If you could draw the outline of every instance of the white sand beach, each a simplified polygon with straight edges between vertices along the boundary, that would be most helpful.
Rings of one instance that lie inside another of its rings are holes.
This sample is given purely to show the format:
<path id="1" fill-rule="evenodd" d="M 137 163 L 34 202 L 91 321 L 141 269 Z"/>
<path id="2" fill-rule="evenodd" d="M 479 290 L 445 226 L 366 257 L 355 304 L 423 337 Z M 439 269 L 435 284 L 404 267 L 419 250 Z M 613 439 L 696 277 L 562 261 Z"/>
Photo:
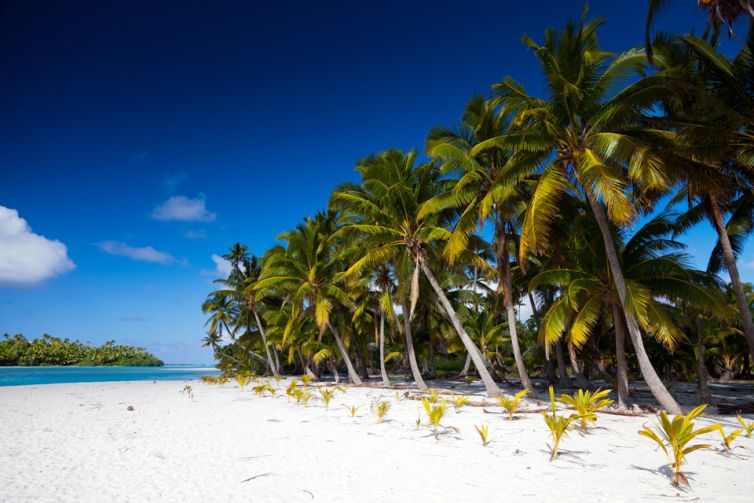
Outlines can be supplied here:
<path id="1" fill-rule="evenodd" d="M 328 411 L 314 398 L 306 407 L 292 403 L 284 394 L 286 380 L 275 385 L 282 390 L 276 397 L 259 397 L 233 383 L 220 387 L 192 381 L 193 399 L 180 392 L 186 381 L 65 384 L 0 388 L 0 500 L 4 502 L 209 501 L 297 502 L 480 501 L 752 501 L 754 440 L 740 436 L 732 455 L 721 452 L 718 433 L 704 437 L 715 449 L 689 454 L 687 472 L 693 479 L 690 489 L 672 487 L 665 457 L 650 441 L 636 434 L 643 424 L 655 422 L 651 414 L 639 418 L 600 414 L 596 429 L 585 437 L 574 431 L 561 444 L 562 453 L 556 461 L 549 462 L 549 434 L 539 413 L 521 413 L 515 421 L 507 421 L 499 407 L 466 406 L 458 414 L 450 407 L 441 423 L 449 429 L 437 439 L 431 434 L 420 401 L 404 398 L 397 402 L 395 390 L 352 386 L 333 400 Z M 393 403 L 382 425 L 370 410 L 369 402 L 380 396 Z M 491 444 L 484 448 L 473 425 L 489 424 Z M 735 417 L 711 416 L 700 420 L 700 424 L 719 421 L 729 428 L 735 427 Z M 354 419 L 344 405 L 361 405 Z M 422 416 L 422 427 L 416 428 L 417 417 Z"/>

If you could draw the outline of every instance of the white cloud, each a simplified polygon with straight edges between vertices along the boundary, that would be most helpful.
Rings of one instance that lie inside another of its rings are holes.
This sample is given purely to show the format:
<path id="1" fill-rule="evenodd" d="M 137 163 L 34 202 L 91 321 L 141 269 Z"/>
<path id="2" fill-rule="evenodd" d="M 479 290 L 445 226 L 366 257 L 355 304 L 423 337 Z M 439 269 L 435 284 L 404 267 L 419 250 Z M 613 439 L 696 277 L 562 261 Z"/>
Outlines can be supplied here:
<path id="1" fill-rule="evenodd" d="M 177 264 L 187 265 L 185 259 L 178 259 L 167 253 L 159 251 L 150 246 L 142 247 L 133 247 L 125 243 L 117 241 L 103 241 L 96 244 L 102 251 L 111 255 L 122 256 L 130 258 L 134 260 L 168 265 Z"/>
<path id="2" fill-rule="evenodd" d="M 184 232 L 184 236 L 189 239 L 196 240 L 206 239 L 207 237 L 207 233 L 205 229 L 200 229 L 196 230 L 188 230 Z"/>
<path id="3" fill-rule="evenodd" d="M 0 283 L 15 284 L 34 284 L 75 269 L 75 265 L 67 255 L 67 247 L 59 241 L 47 239 L 43 236 L 34 233 L 26 221 L 20 217 L 16 210 L 0 206 Z"/>
<path id="4" fill-rule="evenodd" d="M 212 222 L 216 219 L 216 215 L 208 211 L 206 207 L 204 196 L 201 194 L 196 198 L 192 199 L 185 196 L 172 196 L 161 205 L 155 208 L 152 213 L 152 218 L 162 221 L 204 222 Z"/>
<path id="5" fill-rule="evenodd" d="M 211 256 L 212 261 L 215 263 L 216 269 L 217 274 L 224 278 L 228 277 L 232 271 L 232 267 L 230 262 L 222 257 L 213 253 Z"/>

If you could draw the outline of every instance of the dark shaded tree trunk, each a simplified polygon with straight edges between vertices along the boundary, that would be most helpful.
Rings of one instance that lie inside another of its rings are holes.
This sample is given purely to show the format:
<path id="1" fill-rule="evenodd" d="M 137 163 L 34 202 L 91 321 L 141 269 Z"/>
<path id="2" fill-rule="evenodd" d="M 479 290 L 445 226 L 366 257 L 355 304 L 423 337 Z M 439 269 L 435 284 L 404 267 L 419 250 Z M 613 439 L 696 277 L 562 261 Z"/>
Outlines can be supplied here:
<path id="1" fill-rule="evenodd" d="M 584 389 L 588 389 L 592 387 L 591 383 L 589 381 L 583 373 L 580 368 L 574 346 L 569 343 L 567 345 L 570 362 L 573 370 L 576 381 L 577 387 Z"/>
<path id="2" fill-rule="evenodd" d="M 559 387 L 572 387 L 571 379 L 567 371 L 563 350 L 561 341 L 559 339 L 554 343 L 556 359 L 559 383 Z"/>
<path id="3" fill-rule="evenodd" d="M 699 316 L 695 316 L 695 323 L 697 335 L 697 357 L 698 371 L 699 387 L 697 397 L 697 404 L 711 404 L 711 395 L 709 389 L 709 376 L 705 362 L 705 352 L 702 325 L 701 320 Z"/>
<path id="4" fill-rule="evenodd" d="M 624 314 L 628 331 L 642 375 L 648 387 L 659 404 L 672 414 L 678 415 L 683 414 L 683 410 L 669 392 L 655 370 L 646 352 L 638 325 L 634 317 L 627 312 L 626 305 L 627 286 L 614 241 L 604 210 L 589 186 L 584 185 L 585 193 L 601 232 L 610 268 L 618 295 L 621 307 Z"/>
<path id="5" fill-rule="evenodd" d="M 710 201 L 711 213 L 710 218 L 717 233 L 719 242 L 722 250 L 726 265 L 736 297 L 737 305 L 739 309 L 743 327 L 743 331 L 747 342 L 751 358 L 754 359 L 754 323 L 751 312 L 743 286 L 737 265 L 735 255 L 723 220 L 723 216 L 719 206 L 714 196 L 710 196 Z"/>
<path id="6" fill-rule="evenodd" d="M 500 390 L 485 366 L 481 354 L 466 332 L 456 313 L 436 279 L 430 268 L 423 257 L 419 261 L 422 270 L 429 281 L 452 323 L 473 361 L 483 382 L 488 395 L 493 396 L 500 395 Z"/>

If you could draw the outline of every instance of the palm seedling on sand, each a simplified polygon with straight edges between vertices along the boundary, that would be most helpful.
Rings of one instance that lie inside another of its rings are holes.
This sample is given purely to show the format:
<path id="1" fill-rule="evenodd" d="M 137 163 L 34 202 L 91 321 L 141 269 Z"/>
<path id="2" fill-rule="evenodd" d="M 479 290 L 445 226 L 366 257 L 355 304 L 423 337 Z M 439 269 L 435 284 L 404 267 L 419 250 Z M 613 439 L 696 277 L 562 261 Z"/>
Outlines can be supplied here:
<path id="1" fill-rule="evenodd" d="M 193 388 L 189 385 L 185 385 L 183 389 L 179 392 L 186 395 L 191 399 L 193 400 Z"/>
<path id="2" fill-rule="evenodd" d="M 259 396 L 263 396 L 265 392 L 269 392 L 272 396 L 278 390 L 266 382 L 255 385 L 256 386 L 252 387 L 252 391 Z"/>
<path id="3" fill-rule="evenodd" d="M 744 431 L 741 429 L 736 429 L 727 436 L 723 428 L 720 424 L 719 431 L 722 438 L 722 445 L 726 452 L 730 452 L 732 448 L 731 446 L 732 442 Z"/>
<path id="4" fill-rule="evenodd" d="M 439 404 L 433 404 L 430 398 L 424 398 L 422 402 L 424 409 L 427 414 L 430 425 L 431 424 L 435 437 L 438 438 L 440 423 L 447 408 L 447 404 L 444 400 Z"/>
<path id="5" fill-rule="evenodd" d="M 754 422 L 750 422 L 746 421 L 740 413 L 737 414 L 737 419 L 742 428 L 746 433 L 747 438 L 751 438 L 754 431 Z"/>
<path id="6" fill-rule="evenodd" d="M 489 441 L 488 438 L 489 429 L 488 425 L 483 424 L 479 426 L 474 426 L 482 441 L 484 447 L 485 446 L 486 447 Z"/>
<path id="7" fill-rule="evenodd" d="M 514 412 L 518 409 L 524 397 L 530 390 L 524 389 L 512 396 L 498 396 L 497 398 L 501 407 L 507 411 L 509 420 L 512 420 Z"/>
<path id="8" fill-rule="evenodd" d="M 384 417 L 390 409 L 390 402 L 383 400 L 376 399 L 376 400 L 372 402 L 371 408 L 373 413 L 377 415 L 379 420 L 379 424 L 383 422 Z"/>
<path id="9" fill-rule="evenodd" d="M 465 405 L 469 403 L 470 401 L 467 397 L 461 396 L 452 396 L 452 405 L 454 406 L 456 413 L 460 412 L 461 408 Z"/>
<path id="10" fill-rule="evenodd" d="M 351 417 L 353 418 L 358 410 L 362 406 L 350 405 L 352 406 L 345 405 L 346 408 L 349 412 Z"/>
<path id="11" fill-rule="evenodd" d="M 638 433 L 652 440 L 659 445 L 668 458 L 673 472 L 673 484 L 679 486 L 681 482 L 689 486 L 689 480 L 683 473 L 681 469 L 687 455 L 696 450 L 709 448 L 709 444 L 701 444 L 689 445 L 692 440 L 698 436 L 720 429 L 720 424 L 711 425 L 697 429 L 694 428 L 694 420 L 702 414 L 707 405 L 700 405 L 685 415 L 675 415 L 671 421 L 665 411 L 661 411 L 658 418 L 658 423 L 654 431 L 646 426 Z"/>
<path id="12" fill-rule="evenodd" d="M 551 434 L 552 444 L 550 461 L 556 460 L 558 453 L 560 440 L 566 436 L 573 422 L 579 417 L 575 414 L 567 416 L 559 415 L 557 412 L 553 387 L 550 385 L 549 390 L 551 406 L 551 413 L 542 413 L 547 426 Z"/>
<path id="13" fill-rule="evenodd" d="M 329 404 L 334 396 L 336 389 L 334 388 L 329 389 L 323 388 L 317 388 L 325 405 L 326 409 L 329 409 Z"/>
<path id="14" fill-rule="evenodd" d="M 313 380 L 311 376 L 307 374 L 303 374 L 301 378 L 301 381 L 304 386 L 307 387 L 311 384 L 312 380 Z"/>
<path id="15" fill-rule="evenodd" d="M 581 431 L 586 434 L 590 423 L 594 424 L 597 420 L 596 411 L 613 403 L 613 399 L 605 398 L 611 390 L 598 390 L 593 394 L 587 390 L 580 389 L 572 395 L 562 394 L 558 400 L 576 410 L 581 427 Z"/>
<path id="16" fill-rule="evenodd" d="M 435 404 L 437 403 L 439 397 L 439 393 L 433 388 L 428 391 L 429 395 L 428 400 L 429 398 L 430 403 Z"/>

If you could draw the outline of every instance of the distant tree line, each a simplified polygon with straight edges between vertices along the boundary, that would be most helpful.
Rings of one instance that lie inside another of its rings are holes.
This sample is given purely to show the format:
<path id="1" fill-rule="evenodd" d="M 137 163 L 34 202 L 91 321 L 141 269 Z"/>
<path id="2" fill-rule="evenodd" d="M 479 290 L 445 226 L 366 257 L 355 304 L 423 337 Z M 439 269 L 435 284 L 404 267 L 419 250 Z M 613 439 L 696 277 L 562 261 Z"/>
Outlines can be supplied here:
<path id="1" fill-rule="evenodd" d="M 45 366 L 49 365 L 72 366 L 162 366 L 164 362 L 143 348 L 115 344 L 113 340 L 107 342 L 100 346 L 92 346 L 76 340 L 62 339 L 45 334 L 41 337 L 30 341 L 24 336 L 19 334 L 12 336 L 6 333 L 0 341 L 0 366 Z"/>

